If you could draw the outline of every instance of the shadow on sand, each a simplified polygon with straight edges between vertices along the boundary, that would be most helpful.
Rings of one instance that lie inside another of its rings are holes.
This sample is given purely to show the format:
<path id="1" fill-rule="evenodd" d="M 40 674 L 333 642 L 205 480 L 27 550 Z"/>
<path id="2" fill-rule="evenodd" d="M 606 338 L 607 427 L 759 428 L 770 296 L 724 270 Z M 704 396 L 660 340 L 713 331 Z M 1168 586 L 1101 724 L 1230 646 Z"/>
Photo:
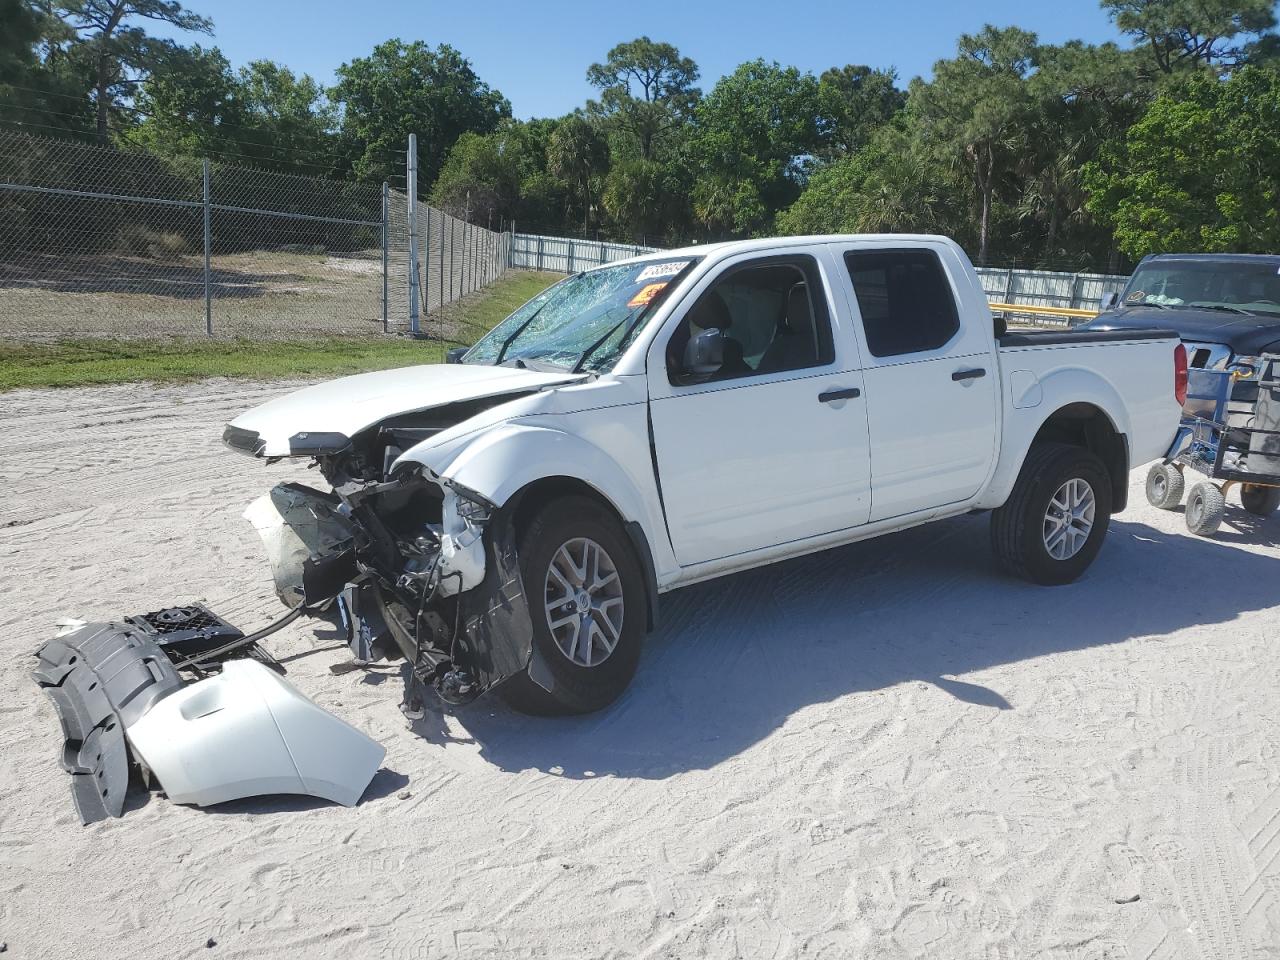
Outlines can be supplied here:
<path id="1" fill-rule="evenodd" d="M 990 557 L 985 517 L 974 516 L 938 523 L 664 594 L 660 628 L 649 636 L 639 671 L 627 693 L 610 709 L 582 718 L 532 719 L 513 713 L 494 695 L 458 711 L 456 717 L 490 762 L 505 770 L 540 769 L 571 777 L 614 776 L 660 779 L 682 771 L 711 768 L 751 747 L 805 706 L 914 681 L 928 682 L 960 700 L 988 709 L 1018 709 L 1000 692 L 956 677 L 1002 664 L 1172 632 L 1192 625 L 1229 622 L 1242 612 L 1280 603 L 1280 560 L 1238 548 L 1241 543 L 1272 543 L 1277 521 L 1261 524 L 1241 520 L 1238 507 L 1230 512 L 1221 541 L 1159 531 L 1142 523 L 1114 519 L 1104 549 L 1086 577 L 1067 587 L 1043 588 L 1008 579 L 997 571 Z M 431 712 L 414 727 L 425 740 L 438 744 L 457 740 Z"/>

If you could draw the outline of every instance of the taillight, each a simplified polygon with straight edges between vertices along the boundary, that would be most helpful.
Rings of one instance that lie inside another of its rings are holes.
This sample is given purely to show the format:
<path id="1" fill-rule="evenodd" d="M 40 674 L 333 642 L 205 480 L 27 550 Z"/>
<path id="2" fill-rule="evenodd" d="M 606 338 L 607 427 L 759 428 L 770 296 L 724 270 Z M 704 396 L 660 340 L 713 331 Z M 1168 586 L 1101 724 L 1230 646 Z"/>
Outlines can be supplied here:
<path id="1" fill-rule="evenodd" d="M 1175 347 L 1174 358 L 1174 389 L 1175 397 L 1180 406 L 1185 405 L 1188 391 L 1188 358 L 1185 344 L 1180 343 Z"/>

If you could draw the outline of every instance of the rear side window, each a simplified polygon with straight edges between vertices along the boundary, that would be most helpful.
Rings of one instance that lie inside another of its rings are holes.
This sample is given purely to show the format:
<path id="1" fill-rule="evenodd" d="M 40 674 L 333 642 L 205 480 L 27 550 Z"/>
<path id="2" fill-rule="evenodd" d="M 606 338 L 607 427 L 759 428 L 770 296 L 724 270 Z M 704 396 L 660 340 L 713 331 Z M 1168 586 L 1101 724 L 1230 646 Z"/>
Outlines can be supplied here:
<path id="1" fill-rule="evenodd" d="M 929 250 L 905 249 L 845 253 L 845 260 L 858 302 L 869 350 L 875 357 L 888 357 L 934 350 L 946 344 L 960 329 L 955 301 L 937 254 Z"/>

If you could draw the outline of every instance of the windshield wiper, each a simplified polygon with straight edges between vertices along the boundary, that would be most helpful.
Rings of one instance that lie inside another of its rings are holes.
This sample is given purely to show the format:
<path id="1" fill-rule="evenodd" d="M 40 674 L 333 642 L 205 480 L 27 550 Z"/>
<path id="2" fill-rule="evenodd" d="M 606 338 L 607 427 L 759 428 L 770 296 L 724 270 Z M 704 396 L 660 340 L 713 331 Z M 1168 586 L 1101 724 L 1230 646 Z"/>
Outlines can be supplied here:
<path id="1" fill-rule="evenodd" d="M 542 311 L 550 301 L 551 297 L 545 301 L 522 323 L 503 342 L 494 361 L 494 366 L 501 365 L 506 352 L 514 341 L 531 323 Z"/>
<path id="2" fill-rule="evenodd" d="M 581 367 L 591 355 L 628 321 L 628 316 L 624 318 L 612 327 L 602 336 L 580 353 L 571 368 L 571 372 L 576 373 L 582 372 Z M 639 311 L 619 342 L 625 342 L 635 327 L 648 311 L 647 307 Z"/>
<path id="3" fill-rule="evenodd" d="M 520 369 L 526 369 L 538 372 L 557 372 L 568 369 L 567 366 L 543 359 L 535 358 L 515 357 L 505 363 L 516 365 Z"/>
<path id="4" fill-rule="evenodd" d="M 1213 304 L 1211 305 L 1202 305 L 1201 308 L 1236 313 L 1241 315 L 1253 317 L 1257 314 L 1239 307 L 1222 304 Z"/>

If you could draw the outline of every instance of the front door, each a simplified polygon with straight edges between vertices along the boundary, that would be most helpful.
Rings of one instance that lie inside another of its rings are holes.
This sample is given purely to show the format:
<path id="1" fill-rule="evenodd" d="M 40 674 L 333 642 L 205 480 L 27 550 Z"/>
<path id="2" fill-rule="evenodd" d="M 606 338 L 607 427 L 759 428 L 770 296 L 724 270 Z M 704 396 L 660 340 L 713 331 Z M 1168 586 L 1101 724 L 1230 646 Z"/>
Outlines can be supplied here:
<path id="1" fill-rule="evenodd" d="M 866 523 L 870 505 L 868 433 L 856 347 L 848 332 L 834 329 L 827 279 L 814 255 L 795 254 L 733 262 L 691 294 L 692 306 L 656 341 L 649 365 L 651 412 L 663 502 L 676 557 L 682 567 L 715 560 Z M 723 334 L 724 360 L 717 373 L 694 378 L 682 372 L 685 345 L 693 335 L 716 328 Z"/>

